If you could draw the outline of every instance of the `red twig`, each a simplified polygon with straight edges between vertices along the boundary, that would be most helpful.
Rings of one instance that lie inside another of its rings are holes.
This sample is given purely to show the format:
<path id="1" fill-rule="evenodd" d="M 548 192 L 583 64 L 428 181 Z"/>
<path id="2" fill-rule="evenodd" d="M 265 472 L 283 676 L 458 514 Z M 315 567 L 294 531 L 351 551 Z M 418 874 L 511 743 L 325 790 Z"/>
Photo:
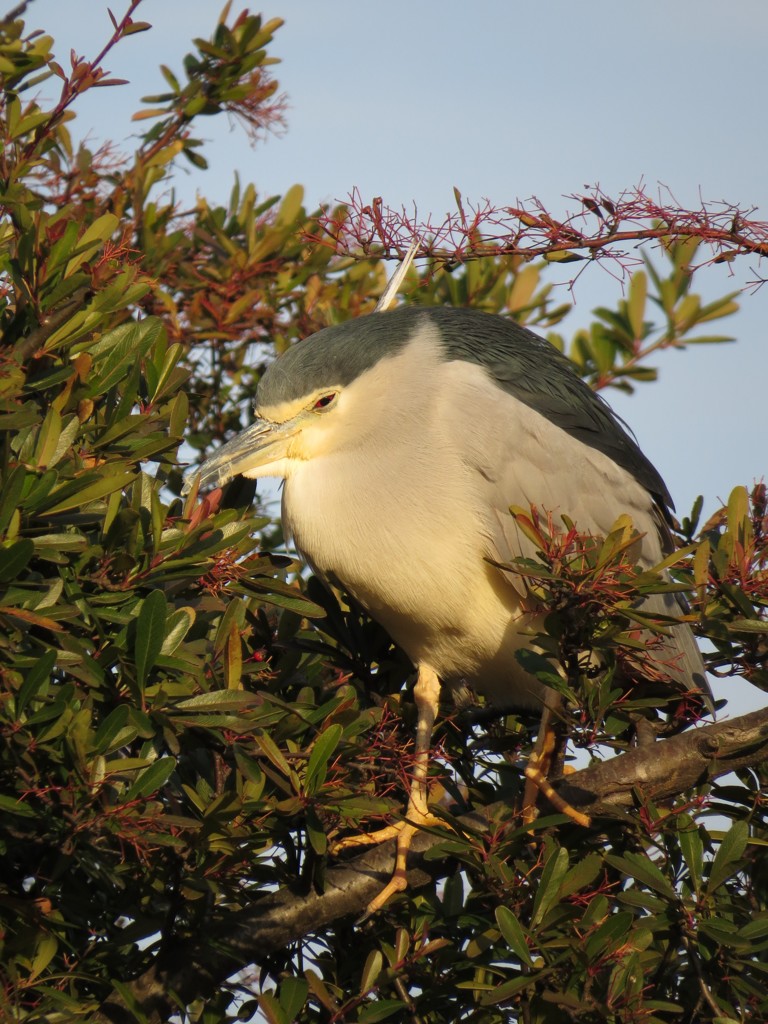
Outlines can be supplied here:
<path id="1" fill-rule="evenodd" d="M 456 191 L 457 213 L 447 213 L 441 221 L 430 216 L 421 220 L 415 207 L 412 213 L 386 206 L 380 197 L 365 204 L 358 190 L 353 190 L 345 207 L 321 215 L 316 232 L 307 236 L 311 241 L 330 246 L 343 255 L 376 255 L 383 258 L 400 258 L 413 242 L 421 240 L 417 255 L 446 263 L 461 262 L 491 256 L 519 256 L 526 259 L 546 258 L 554 262 L 610 258 L 625 268 L 642 262 L 634 250 L 640 242 L 656 240 L 661 246 L 696 237 L 708 246 L 712 255 L 704 263 L 726 262 L 739 255 L 768 256 L 768 222 L 753 219 L 754 209 L 745 209 L 725 201 L 701 202 L 699 209 L 684 209 L 670 195 L 670 202 L 653 199 L 641 184 L 611 199 L 596 185 L 586 195 L 567 196 L 577 207 L 559 220 L 550 214 L 536 197 L 515 205 L 495 207 L 488 199 L 476 205 L 468 202 Z"/>
<path id="2" fill-rule="evenodd" d="M 109 39 L 97 56 L 92 60 L 85 60 L 72 51 L 71 58 L 72 71 L 68 77 L 56 62 L 50 62 L 50 66 L 54 73 L 63 80 L 60 98 L 46 121 L 39 125 L 23 153 L 23 159 L 28 160 L 34 154 L 41 139 L 50 133 L 60 121 L 66 111 L 80 94 L 95 85 L 122 84 L 122 80 L 107 80 L 105 71 L 99 66 L 112 48 L 126 35 L 126 31 L 133 25 L 133 14 L 143 0 L 130 0 L 129 8 L 124 17 L 117 22 L 111 14 L 114 30 Z"/>

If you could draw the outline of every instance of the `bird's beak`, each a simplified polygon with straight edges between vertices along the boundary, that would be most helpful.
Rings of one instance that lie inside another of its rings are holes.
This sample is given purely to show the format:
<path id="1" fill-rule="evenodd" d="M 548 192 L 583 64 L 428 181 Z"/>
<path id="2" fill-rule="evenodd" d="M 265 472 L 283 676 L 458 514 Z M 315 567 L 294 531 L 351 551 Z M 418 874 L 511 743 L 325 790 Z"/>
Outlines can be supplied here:
<path id="1" fill-rule="evenodd" d="M 287 457 L 289 440 L 298 432 L 299 426 L 294 419 L 283 423 L 276 423 L 257 419 L 253 424 L 221 447 L 197 469 L 188 473 L 185 479 L 182 494 L 189 492 L 197 479 L 199 479 L 199 489 L 203 491 L 223 485 L 238 474 L 250 477 L 284 476 L 284 461 Z"/>

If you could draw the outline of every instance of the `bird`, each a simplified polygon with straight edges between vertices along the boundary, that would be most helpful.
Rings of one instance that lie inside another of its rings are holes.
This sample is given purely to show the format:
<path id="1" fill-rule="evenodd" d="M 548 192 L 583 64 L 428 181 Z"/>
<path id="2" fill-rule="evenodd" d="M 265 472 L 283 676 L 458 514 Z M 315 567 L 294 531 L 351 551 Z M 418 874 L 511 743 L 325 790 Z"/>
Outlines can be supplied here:
<path id="1" fill-rule="evenodd" d="M 255 423 L 214 452 L 187 480 L 205 490 L 236 477 L 277 477 L 283 480 L 281 515 L 285 534 L 317 577 L 351 595 L 406 653 L 416 669 L 414 696 L 418 717 L 409 803 L 403 820 L 357 840 L 397 839 L 395 873 L 369 912 L 406 887 L 407 852 L 416 829 L 434 821 L 428 807 L 427 771 L 431 738 L 442 685 L 468 684 L 496 707 L 555 709 L 554 693 L 524 668 L 516 656 L 543 622 L 542 610 L 527 599 L 525 583 L 512 567 L 515 559 L 536 554 L 509 508 L 534 506 L 568 518 L 584 533 L 606 537 L 619 517 L 628 514 L 637 533 L 636 560 L 644 567 L 656 566 L 670 550 L 669 516 L 673 501 L 661 477 L 611 407 L 581 379 L 570 360 L 546 340 L 509 318 L 469 308 L 412 304 L 388 310 L 381 305 L 377 312 L 325 328 L 292 346 L 267 367 L 255 391 Z M 679 621 L 669 629 L 660 651 L 672 685 L 708 696 L 703 660 L 688 624 Z M 647 597 L 642 611 L 681 617 L 677 593 Z"/>

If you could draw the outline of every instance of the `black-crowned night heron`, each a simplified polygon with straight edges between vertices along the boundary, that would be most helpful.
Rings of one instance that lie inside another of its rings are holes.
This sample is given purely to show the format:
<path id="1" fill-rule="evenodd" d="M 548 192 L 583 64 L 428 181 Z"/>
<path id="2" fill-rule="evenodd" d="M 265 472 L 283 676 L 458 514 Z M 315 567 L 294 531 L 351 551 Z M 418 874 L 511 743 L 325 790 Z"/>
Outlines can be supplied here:
<path id="1" fill-rule="evenodd" d="M 522 578 L 499 567 L 533 551 L 508 509 L 535 505 L 556 515 L 567 514 L 581 532 L 606 536 L 619 516 L 628 513 L 639 534 L 637 560 L 648 567 L 659 563 L 669 549 L 665 515 L 671 500 L 662 479 L 606 404 L 578 377 L 569 361 L 544 340 L 510 320 L 468 309 L 408 307 L 361 318 L 322 330 L 288 350 L 267 369 L 256 390 L 256 422 L 217 451 L 199 470 L 202 489 L 237 476 L 283 478 L 282 517 L 286 534 L 319 577 L 348 591 L 389 633 L 419 670 L 414 694 L 418 710 L 416 764 L 406 822 L 380 832 L 378 839 L 399 833 L 396 875 L 376 905 L 405 885 L 405 856 L 415 826 L 428 820 L 426 776 L 431 735 L 441 682 L 466 681 L 497 706 L 545 707 L 552 692 L 521 668 L 515 653 L 527 644 L 543 614 L 528 603 Z M 703 662 L 688 626 L 673 626 L 660 654 L 671 676 L 683 689 L 706 691 Z M 673 594 L 649 598 L 644 609 L 673 615 L 681 612 Z"/>

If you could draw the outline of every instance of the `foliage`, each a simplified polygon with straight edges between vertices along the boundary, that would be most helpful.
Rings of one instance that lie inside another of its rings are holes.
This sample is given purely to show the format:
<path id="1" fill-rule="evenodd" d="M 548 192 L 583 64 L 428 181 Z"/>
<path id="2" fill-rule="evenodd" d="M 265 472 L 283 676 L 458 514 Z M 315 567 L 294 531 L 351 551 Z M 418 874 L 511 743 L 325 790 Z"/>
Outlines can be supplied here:
<path id="1" fill-rule="evenodd" d="M 225 10 L 210 42 L 196 40 L 181 77 L 164 68 L 168 92 L 149 98 L 138 122 L 153 122 L 130 155 L 73 145 L 68 126 L 83 90 L 115 84 L 97 63 L 74 58 L 67 73 L 54 58 L 50 37 L 29 34 L 18 12 L 0 25 L 0 72 L 3 76 L 0 254 L 0 626 L 0 824 L 1 1011 L 5 1019 L 31 1022 L 88 1019 L 109 995 L 149 1020 L 128 983 L 188 936 L 203 936 L 278 887 L 323 885 L 328 835 L 400 811 L 414 710 L 401 690 L 410 668 L 382 631 L 344 597 L 302 577 L 280 549 L 279 531 L 242 486 L 183 502 L 179 466 L 241 426 L 264 361 L 322 325 L 371 311 L 386 278 L 380 262 L 340 257 L 316 243 L 320 211 L 307 215 L 298 186 L 267 199 L 237 182 L 226 208 L 200 201 L 184 213 L 167 190 L 179 159 L 204 167 L 199 117 L 234 111 L 255 134 L 279 126 L 282 109 L 266 51 L 280 22 Z M 259 1012 L 268 1021 L 507 1020 L 730 1021 L 765 1016 L 766 889 L 764 765 L 707 791 L 684 794 L 670 806 L 654 807 L 637 794 L 637 813 L 585 834 L 551 816 L 538 821 L 534 842 L 509 809 L 478 834 L 453 831 L 434 855 L 447 859 L 447 882 L 398 901 L 356 932 L 346 919 L 259 963 L 256 972 L 200 989 L 187 999 L 190 1016 L 215 1023 Z M 736 489 L 728 506 L 698 530 L 695 513 L 682 526 L 689 549 L 673 569 L 691 592 L 701 630 L 712 639 L 711 665 L 765 686 L 766 513 L 764 489 Z M 593 327 L 569 340 L 550 334 L 596 388 L 654 378 L 646 359 L 658 348 L 700 340 L 688 332 L 735 309 L 732 295 L 703 308 L 691 289 L 693 242 L 668 246 L 669 269 L 637 271 L 618 310 L 598 309 Z M 551 333 L 569 312 L 541 281 L 542 267 L 508 256 L 446 272 L 434 263 L 405 282 L 413 302 L 464 304 L 502 312 Z M 453 712 L 440 727 L 445 786 L 460 799 L 480 806 L 518 794 L 527 723 L 515 717 L 486 729 Z M 660 586 L 658 577 L 637 579 L 614 540 L 585 565 L 540 532 L 538 578 L 551 600 L 566 592 L 602 602 L 605 652 L 615 651 L 631 588 Z M 594 732 L 584 744 L 599 758 L 596 738 L 625 740 L 628 721 L 615 693 L 591 681 Z M 134 0 L 104 50 L 148 26 L 133 20 Z M 35 95 L 42 83 L 62 83 L 60 100 L 49 108 Z M 564 606 L 561 600 L 550 636 L 563 638 Z M 661 310 L 665 323 L 651 323 L 648 299 Z M 607 578 L 622 581 L 623 609 Z"/>

